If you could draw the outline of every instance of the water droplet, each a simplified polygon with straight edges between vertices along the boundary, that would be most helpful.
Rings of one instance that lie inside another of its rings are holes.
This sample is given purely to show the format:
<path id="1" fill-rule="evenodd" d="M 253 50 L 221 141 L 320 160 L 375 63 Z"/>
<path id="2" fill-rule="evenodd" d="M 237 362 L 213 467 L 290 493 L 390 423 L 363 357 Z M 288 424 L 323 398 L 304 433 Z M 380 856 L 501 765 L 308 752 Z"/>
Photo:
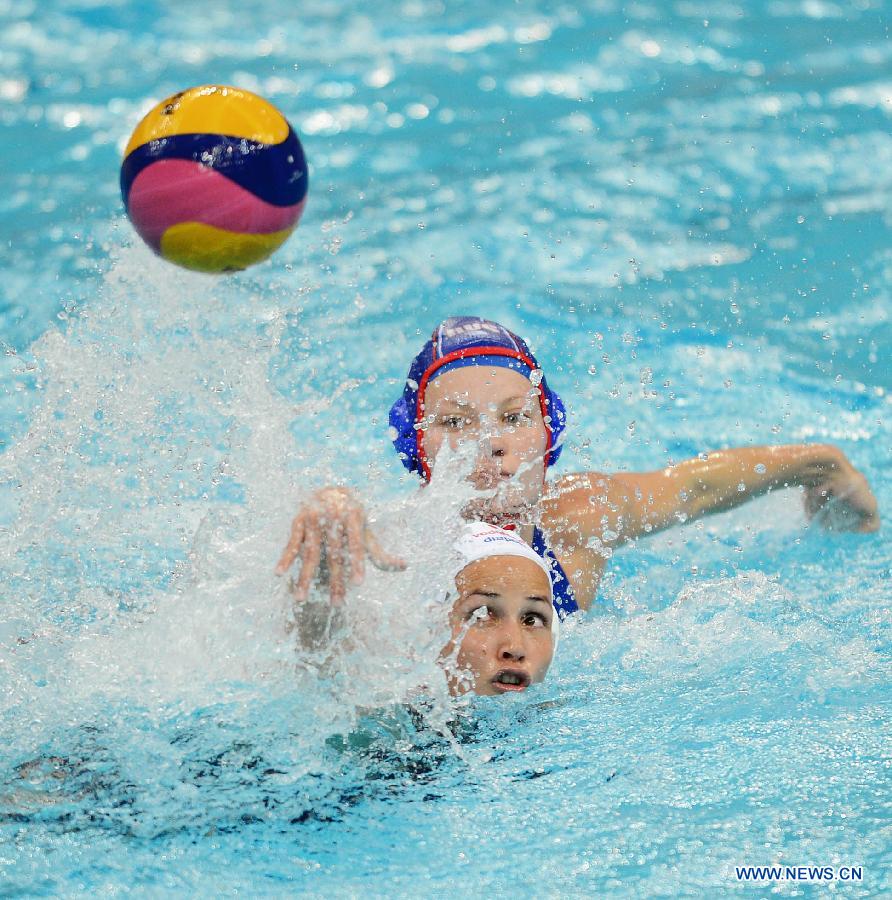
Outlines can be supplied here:
<path id="1" fill-rule="evenodd" d="M 754 467 L 754 471 L 758 474 L 765 474 L 767 470 L 765 464 L 759 463 Z"/>
<path id="2" fill-rule="evenodd" d="M 597 374 L 597 368 L 595 364 L 592 364 L 588 366 L 588 373 L 593 376 Z"/>

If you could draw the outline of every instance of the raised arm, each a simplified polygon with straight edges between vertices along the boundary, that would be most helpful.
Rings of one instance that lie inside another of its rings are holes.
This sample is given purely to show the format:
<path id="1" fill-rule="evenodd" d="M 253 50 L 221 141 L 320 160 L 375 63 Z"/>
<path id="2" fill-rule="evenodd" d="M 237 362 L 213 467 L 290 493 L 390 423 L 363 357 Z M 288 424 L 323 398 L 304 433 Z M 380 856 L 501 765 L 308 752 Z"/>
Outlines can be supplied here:
<path id="1" fill-rule="evenodd" d="M 713 513 L 725 511 L 777 488 L 803 486 L 806 514 L 827 528 L 867 533 L 877 531 L 880 524 L 877 502 L 864 476 L 853 467 L 841 450 L 830 444 L 747 447 L 710 452 L 655 472 L 572 476 L 559 486 L 561 517 L 579 542 L 595 539 L 606 545 L 614 545 Z"/>

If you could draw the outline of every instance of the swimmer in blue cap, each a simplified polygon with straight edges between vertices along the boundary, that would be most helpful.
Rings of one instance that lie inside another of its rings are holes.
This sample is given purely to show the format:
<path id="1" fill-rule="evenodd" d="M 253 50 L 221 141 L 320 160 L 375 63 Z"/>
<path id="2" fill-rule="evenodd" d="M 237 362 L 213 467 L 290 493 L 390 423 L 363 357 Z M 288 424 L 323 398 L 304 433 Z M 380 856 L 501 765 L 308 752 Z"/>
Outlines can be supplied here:
<path id="1" fill-rule="evenodd" d="M 833 528 L 869 533 L 879 529 L 878 505 L 865 479 L 838 448 L 826 444 L 739 448 L 711 452 L 652 472 L 605 474 L 589 471 L 546 480 L 546 472 L 559 458 L 566 411 L 525 342 L 502 325 L 476 316 L 443 320 L 413 361 L 401 396 L 392 407 L 390 420 L 394 444 L 404 465 L 426 482 L 435 476 L 437 455 L 442 447 L 472 443 L 477 459 L 470 477 L 482 498 L 467 511 L 469 517 L 512 528 L 550 565 L 555 607 L 560 616 L 591 605 L 608 558 L 623 544 L 674 525 L 728 509 L 779 487 L 804 487 L 806 514 Z M 379 568 L 401 568 L 402 561 L 383 550 L 366 523 L 364 509 L 351 490 L 329 487 L 315 494 L 296 515 L 289 540 L 275 571 L 283 575 L 299 557 L 302 565 L 294 590 L 297 601 L 306 597 L 325 553 L 332 602 L 342 601 L 348 577 L 361 582 L 367 555 Z M 832 505 L 832 516 L 820 516 Z"/>

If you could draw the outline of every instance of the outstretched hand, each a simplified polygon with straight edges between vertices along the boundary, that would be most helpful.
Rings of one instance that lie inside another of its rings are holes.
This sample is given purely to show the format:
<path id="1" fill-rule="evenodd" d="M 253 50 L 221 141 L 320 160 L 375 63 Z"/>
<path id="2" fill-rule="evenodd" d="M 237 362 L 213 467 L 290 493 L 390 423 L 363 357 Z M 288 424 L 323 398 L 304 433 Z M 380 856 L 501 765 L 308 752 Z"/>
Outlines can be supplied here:
<path id="1" fill-rule="evenodd" d="M 806 515 L 809 521 L 815 521 L 828 530 L 870 533 L 878 531 L 880 526 L 878 505 L 865 477 L 840 453 L 841 458 L 836 464 L 813 483 L 805 486 L 804 502 Z"/>
<path id="2" fill-rule="evenodd" d="M 364 578 L 366 555 L 378 569 L 389 571 L 406 569 L 405 561 L 384 551 L 377 539 L 368 527 L 365 510 L 353 492 L 345 488 L 327 488 L 316 492 L 301 508 L 292 523 L 290 538 L 275 569 L 277 575 L 284 575 L 299 556 L 301 560 L 300 573 L 293 587 L 294 599 L 301 602 L 306 599 L 315 576 L 326 569 L 331 600 L 336 605 L 342 603 L 345 597 L 348 572 L 352 584 L 360 584 Z"/>

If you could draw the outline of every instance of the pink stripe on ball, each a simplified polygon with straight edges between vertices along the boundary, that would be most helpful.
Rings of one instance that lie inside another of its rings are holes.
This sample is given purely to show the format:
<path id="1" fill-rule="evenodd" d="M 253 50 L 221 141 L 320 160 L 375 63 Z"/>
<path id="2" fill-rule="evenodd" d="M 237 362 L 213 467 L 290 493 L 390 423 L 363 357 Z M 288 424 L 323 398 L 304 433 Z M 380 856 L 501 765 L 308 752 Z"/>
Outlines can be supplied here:
<path id="1" fill-rule="evenodd" d="M 171 226 L 186 222 L 198 222 L 237 233 L 266 234 L 292 228 L 300 218 L 307 198 L 297 204 L 284 207 L 269 204 L 214 170 L 197 162 L 185 160 L 159 160 L 142 171 L 133 182 L 128 198 L 128 213 L 138 233 L 159 253 L 162 234 Z"/>

